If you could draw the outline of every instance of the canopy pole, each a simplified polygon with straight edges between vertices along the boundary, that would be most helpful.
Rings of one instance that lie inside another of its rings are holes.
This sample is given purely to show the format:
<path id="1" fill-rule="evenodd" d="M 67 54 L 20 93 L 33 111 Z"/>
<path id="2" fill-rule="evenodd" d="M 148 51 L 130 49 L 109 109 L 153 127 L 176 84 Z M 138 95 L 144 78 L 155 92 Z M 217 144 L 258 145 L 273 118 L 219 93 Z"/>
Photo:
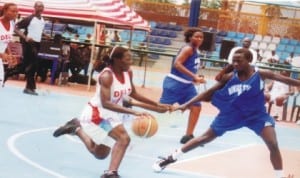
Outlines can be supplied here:
<path id="1" fill-rule="evenodd" d="M 95 54 L 94 56 L 95 50 L 95 44 L 96 40 L 95 40 L 97 36 L 97 23 L 95 20 L 94 24 L 94 28 L 93 37 L 91 41 L 92 46 L 91 47 L 91 52 L 89 65 L 88 70 L 88 85 L 87 90 L 90 91 L 91 85 L 92 74 L 93 68 L 93 61 Z"/>

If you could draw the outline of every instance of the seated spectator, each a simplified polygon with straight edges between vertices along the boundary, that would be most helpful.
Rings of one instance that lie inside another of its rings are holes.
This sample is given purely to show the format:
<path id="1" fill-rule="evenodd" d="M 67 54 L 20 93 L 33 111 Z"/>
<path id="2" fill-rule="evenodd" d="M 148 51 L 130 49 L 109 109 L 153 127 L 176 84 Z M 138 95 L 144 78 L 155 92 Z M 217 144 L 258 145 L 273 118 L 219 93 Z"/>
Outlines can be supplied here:
<path id="1" fill-rule="evenodd" d="M 269 106 L 270 108 L 270 104 L 274 104 L 275 112 L 273 116 L 275 120 L 279 118 L 279 113 L 280 107 L 282 107 L 286 101 L 289 95 L 293 94 L 294 92 L 294 88 L 283 83 L 278 81 L 273 81 L 269 83 L 269 84 L 265 89 L 265 99 L 268 104 L 269 102 Z M 289 76 L 288 72 L 286 71 L 281 71 L 280 74 L 285 76 Z"/>
<path id="2" fill-rule="evenodd" d="M 100 44 L 105 45 L 106 43 L 107 38 L 108 40 L 108 35 L 107 30 L 102 30 L 99 41 Z"/>
<path id="3" fill-rule="evenodd" d="M 92 36 L 89 32 L 86 36 L 86 39 L 83 41 L 87 43 L 91 43 L 92 41 Z"/>
<path id="4" fill-rule="evenodd" d="M 270 63 L 279 63 L 279 58 L 275 51 L 276 50 L 271 51 L 271 53 L 268 57 L 267 55 L 267 61 Z"/>
<path id="5" fill-rule="evenodd" d="M 262 60 L 263 58 L 261 53 L 259 49 L 256 49 L 257 55 L 257 60 L 258 62 L 262 62 Z"/>
<path id="6" fill-rule="evenodd" d="M 114 34 L 112 40 L 112 42 L 121 42 L 122 40 L 121 41 L 121 36 L 120 36 L 118 31 L 116 30 L 115 29 Z"/>
<path id="7" fill-rule="evenodd" d="M 80 38 L 79 34 L 75 34 L 74 36 L 75 37 L 71 39 L 71 41 L 76 42 L 80 42 L 79 36 Z"/>
<path id="8" fill-rule="evenodd" d="M 287 64 L 291 65 L 293 61 L 294 57 L 294 52 L 291 52 L 289 57 L 287 57 L 284 61 L 285 64 Z"/>

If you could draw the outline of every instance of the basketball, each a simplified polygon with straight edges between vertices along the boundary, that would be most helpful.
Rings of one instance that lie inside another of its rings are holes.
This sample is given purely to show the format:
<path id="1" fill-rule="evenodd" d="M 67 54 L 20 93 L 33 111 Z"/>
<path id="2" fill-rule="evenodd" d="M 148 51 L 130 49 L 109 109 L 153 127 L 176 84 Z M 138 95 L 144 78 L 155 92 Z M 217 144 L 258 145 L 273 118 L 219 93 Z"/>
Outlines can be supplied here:
<path id="1" fill-rule="evenodd" d="M 158 129 L 158 124 L 154 116 L 150 115 L 151 116 L 147 116 L 143 115 L 144 116 L 139 116 L 133 120 L 132 125 L 132 130 L 135 135 L 141 137 L 148 138 L 154 136 Z"/>

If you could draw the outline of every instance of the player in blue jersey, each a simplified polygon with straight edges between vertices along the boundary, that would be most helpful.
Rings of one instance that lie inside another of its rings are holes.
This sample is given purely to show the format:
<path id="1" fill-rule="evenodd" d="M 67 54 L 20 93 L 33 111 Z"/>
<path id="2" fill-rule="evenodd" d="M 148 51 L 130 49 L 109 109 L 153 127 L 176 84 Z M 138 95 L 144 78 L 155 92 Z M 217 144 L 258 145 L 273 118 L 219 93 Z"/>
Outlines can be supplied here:
<path id="1" fill-rule="evenodd" d="M 190 28 L 185 31 L 184 35 L 186 44 L 181 48 L 173 62 L 170 73 L 166 76 L 163 82 L 163 91 L 162 95 L 160 99 L 160 103 L 167 104 L 172 104 L 177 103 L 182 104 L 186 102 L 198 94 L 194 85 L 196 83 L 203 83 L 206 81 L 197 74 L 200 64 L 199 48 L 203 41 L 203 32 L 198 28 Z M 197 124 L 201 109 L 200 101 L 189 106 L 190 112 L 188 122 L 188 124 L 185 135 L 181 138 L 180 142 L 185 143 L 194 137 L 193 134 L 196 124 Z"/>
<path id="2" fill-rule="evenodd" d="M 166 158 L 159 161 L 152 166 L 155 171 L 160 171 L 171 163 L 175 162 L 180 155 L 189 151 L 199 146 L 203 145 L 212 141 L 216 138 L 223 135 L 225 132 L 238 129 L 243 127 L 247 127 L 253 131 L 264 140 L 270 152 L 270 159 L 276 174 L 276 178 L 283 178 L 283 170 L 281 154 L 279 148 L 274 127 L 275 125 L 274 119 L 266 112 L 264 93 L 264 79 L 270 79 L 279 81 L 289 85 L 300 86 L 300 81 L 278 74 L 268 70 L 260 70 L 250 65 L 252 58 L 251 52 L 247 49 L 240 49 L 235 52 L 233 59 L 233 72 L 228 73 L 223 75 L 219 81 L 212 87 L 206 91 L 198 95 L 184 104 L 177 107 L 173 110 L 186 110 L 191 105 L 196 102 L 203 101 L 211 101 L 213 105 L 217 107 L 220 111 L 206 132 L 203 134 L 189 141 L 179 149 L 177 149 L 170 155 Z"/>

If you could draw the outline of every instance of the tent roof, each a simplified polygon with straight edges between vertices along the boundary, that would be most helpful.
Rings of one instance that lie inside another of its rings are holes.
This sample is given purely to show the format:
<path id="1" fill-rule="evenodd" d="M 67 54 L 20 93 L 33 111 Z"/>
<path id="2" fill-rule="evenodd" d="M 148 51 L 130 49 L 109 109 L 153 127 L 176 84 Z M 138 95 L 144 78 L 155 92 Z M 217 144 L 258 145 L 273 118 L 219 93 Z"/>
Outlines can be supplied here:
<path id="1" fill-rule="evenodd" d="M 136 29 L 145 30 L 149 30 L 151 25 L 146 21 L 134 11 L 127 6 L 120 0 L 62 0 L 42 0 L 45 6 L 45 9 L 42 16 L 76 21 L 97 22 L 108 24 L 116 25 L 125 26 Z M 35 0 L 15 0 L 14 3 L 18 4 L 19 13 L 22 15 L 30 15 L 33 11 L 33 7 Z M 6 2 L 11 2 L 11 0 L 1 0 L 0 5 Z"/>

